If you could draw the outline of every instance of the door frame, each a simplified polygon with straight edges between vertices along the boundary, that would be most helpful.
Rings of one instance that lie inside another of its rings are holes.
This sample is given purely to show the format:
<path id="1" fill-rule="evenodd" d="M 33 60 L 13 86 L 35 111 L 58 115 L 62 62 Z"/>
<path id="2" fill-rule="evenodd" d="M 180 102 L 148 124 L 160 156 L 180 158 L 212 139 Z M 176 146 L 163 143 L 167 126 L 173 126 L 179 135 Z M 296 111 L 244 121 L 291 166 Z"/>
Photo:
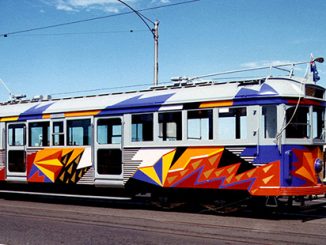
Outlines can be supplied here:
<path id="1" fill-rule="evenodd" d="M 95 179 L 95 183 L 100 184 L 114 186 L 119 186 L 123 185 L 123 162 L 122 158 L 123 152 L 123 117 L 121 116 L 108 116 L 106 117 L 99 117 L 95 118 L 94 123 L 94 143 L 93 141 L 94 149 L 94 157 Z M 98 163 L 97 159 L 98 155 L 98 150 L 102 150 L 100 149 L 117 149 L 121 150 L 121 173 L 119 174 L 99 174 L 98 171 Z M 119 119 L 121 122 L 121 140 L 119 144 L 102 144 L 98 143 L 98 121 L 105 119 Z"/>

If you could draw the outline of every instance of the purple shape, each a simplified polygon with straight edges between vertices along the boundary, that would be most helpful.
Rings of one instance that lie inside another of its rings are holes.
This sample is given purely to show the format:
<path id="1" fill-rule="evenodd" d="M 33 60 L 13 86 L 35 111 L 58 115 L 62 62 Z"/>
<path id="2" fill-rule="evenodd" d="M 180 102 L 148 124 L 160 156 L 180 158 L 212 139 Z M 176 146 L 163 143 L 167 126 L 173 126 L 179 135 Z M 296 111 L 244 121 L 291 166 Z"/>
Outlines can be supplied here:
<path id="1" fill-rule="evenodd" d="M 260 88 L 260 90 L 258 91 L 253 89 L 245 88 L 241 88 L 237 94 L 236 94 L 235 98 L 253 97 L 270 96 L 274 96 L 279 94 L 271 87 L 271 86 L 267 84 L 263 84 Z"/>
<path id="2" fill-rule="evenodd" d="M 170 98 L 175 93 L 169 93 L 171 94 L 166 94 L 162 95 L 143 98 L 140 98 L 144 95 L 138 95 L 131 98 L 125 100 L 114 105 L 106 107 L 99 115 L 114 115 L 126 113 L 145 112 L 154 111 L 158 111 L 158 110 L 164 102 Z"/>
<path id="3" fill-rule="evenodd" d="M 155 162 L 154 169 L 161 182 L 162 184 L 162 159 L 160 159 L 156 164 Z"/>
<path id="4" fill-rule="evenodd" d="M 23 121 L 33 119 L 42 119 L 42 116 L 43 112 L 53 104 L 54 104 L 54 102 L 41 106 L 38 104 L 30 108 L 21 114 L 20 115 L 18 121 Z"/>
<path id="5" fill-rule="evenodd" d="M 134 175 L 132 178 L 148 183 L 159 186 L 159 184 L 154 181 L 149 177 L 146 175 L 140 170 L 138 170 Z"/>
<path id="6" fill-rule="evenodd" d="M 271 86 L 267 84 L 263 84 L 260 89 L 259 94 L 260 96 L 264 96 L 267 95 L 265 96 L 272 95 L 278 95 L 278 94 Z"/>

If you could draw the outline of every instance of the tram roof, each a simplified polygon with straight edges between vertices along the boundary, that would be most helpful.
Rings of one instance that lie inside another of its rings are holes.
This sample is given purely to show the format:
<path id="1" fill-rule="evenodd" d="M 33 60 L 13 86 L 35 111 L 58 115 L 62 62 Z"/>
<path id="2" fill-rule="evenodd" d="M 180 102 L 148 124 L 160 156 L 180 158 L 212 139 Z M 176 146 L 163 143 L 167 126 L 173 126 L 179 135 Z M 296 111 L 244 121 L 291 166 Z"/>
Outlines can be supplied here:
<path id="1" fill-rule="evenodd" d="M 268 98 L 271 100 L 274 98 L 295 97 L 304 96 L 304 91 L 302 85 L 306 83 L 306 79 L 297 77 L 270 77 L 253 80 L 236 81 L 220 83 L 212 82 L 199 82 L 174 84 L 167 86 L 160 86 L 148 89 L 147 90 L 85 96 L 38 101 L 32 100 L 24 100 L 4 103 L 0 105 L 0 118 L 25 116 L 25 119 L 32 119 L 31 115 L 42 115 L 49 114 L 51 115 L 70 112 L 95 111 L 93 115 L 101 114 L 102 111 L 114 111 L 116 115 L 131 112 L 141 112 L 140 108 L 154 107 L 158 110 L 163 106 L 182 105 L 186 103 L 200 103 L 216 101 L 238 101 L 246 99 L 255 99 Z"/>

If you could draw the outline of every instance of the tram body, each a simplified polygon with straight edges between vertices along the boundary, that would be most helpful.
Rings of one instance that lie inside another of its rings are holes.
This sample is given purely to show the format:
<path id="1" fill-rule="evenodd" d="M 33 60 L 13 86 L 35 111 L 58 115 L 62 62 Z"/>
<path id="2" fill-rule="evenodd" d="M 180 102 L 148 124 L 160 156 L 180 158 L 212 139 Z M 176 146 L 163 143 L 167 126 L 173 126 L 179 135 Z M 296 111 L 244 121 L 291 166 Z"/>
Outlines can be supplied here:
<path id="1" fill-rule="evenodd" d="M 76 185 L 130 189 L 141 192 L 152 190 L 172 190 L 185 189 L 230 191 L 234 190 L 243 191 L 253 196 L 298 196 L 326 194 L 326 187 L 323 182 L 325 178 L 324 148 L 325 142 L 325 89 L 317 84 L 309 77 L 283 76 L 285 77 L 270 77 L 254 80 L 219 83 L 210 82 L 175 84 L 168 86 L 157 87 L 143 91 L 37 101 L 20 101 L 16 103 L 5 103 L 0 106 L 0 181 L 5 184 L 16 183 L 26 184 L 33 183 Z"/>

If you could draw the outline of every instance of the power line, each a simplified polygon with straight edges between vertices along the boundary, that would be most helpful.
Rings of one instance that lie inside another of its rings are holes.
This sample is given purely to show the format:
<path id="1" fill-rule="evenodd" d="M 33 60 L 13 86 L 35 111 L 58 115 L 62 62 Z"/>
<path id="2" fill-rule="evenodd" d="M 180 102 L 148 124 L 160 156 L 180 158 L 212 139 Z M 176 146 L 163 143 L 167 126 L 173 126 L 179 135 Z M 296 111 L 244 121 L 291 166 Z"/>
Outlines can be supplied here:
<path id="1" fill-rule="evenodd" d="M 42 33 L 24 34 L 17 34 L 14 36 L 25 37 L 35 37 L 54 36 L 66 36 L 83 35 L 87 35 L 110 34 L 127 33 L 146 32 L 149 30 L 139 30 L 129 29 L 131 30 L 117 31 L 111 31 L 93 32 L 75 32 L 51 33 Z"/>
<path id="2" fill-rule="evenodd" d="M 0 34 L 1 37 L 9 37 L 7 36 L 23 33 L 35 31 L 39 30 L 43 30 L 53 28 L 59 27 L 76 24 L 80 23 L 93 21 L 102 19 L 115 17 L 130 14 L 135 12 L 133 11 L 129 11 L 127 12 L 126 12 L 114 14 L 103 16 L 85 19 L 69 22 L 62 23 L 51 25 L 40 27 L 38 27 L 27 29 L 16 31 L 5 33 Z M 177 3 L 164 5 L 148 8 L 137 10 L 139 12 L 154 10 L 163 8 L 176 6 L 191 3 L 201 1 L 199 0 L 187 0 L 189 1 L 185 1 Z"/>

